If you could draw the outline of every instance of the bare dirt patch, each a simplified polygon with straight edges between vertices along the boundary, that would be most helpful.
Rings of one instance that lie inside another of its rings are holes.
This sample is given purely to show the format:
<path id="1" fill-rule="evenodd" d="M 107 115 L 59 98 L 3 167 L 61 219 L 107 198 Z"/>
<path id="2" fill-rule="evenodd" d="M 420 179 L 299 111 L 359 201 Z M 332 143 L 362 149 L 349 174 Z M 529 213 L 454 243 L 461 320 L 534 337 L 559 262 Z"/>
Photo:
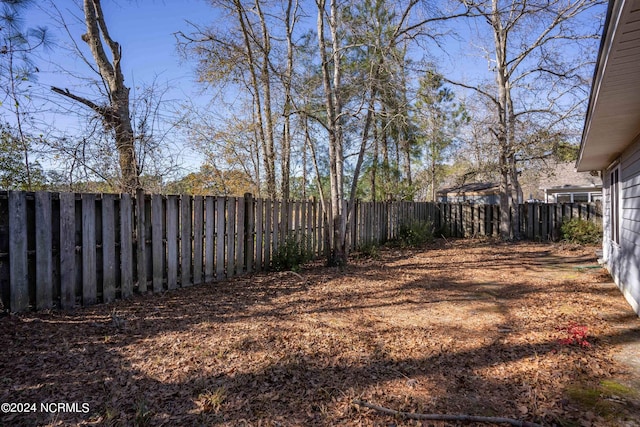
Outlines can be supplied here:
<path id="1" fill-rule="evenodd" d="M 437 242 L 423 250 L 382 249 L 376 258 L 357 258 L 344 270 L 324 268 L 318 262 L 297 273 L 261 274 L 79 310 L 71 313 L 55 312 L 12 315 L 0 319 L 0 402 L 37 403 L 36 413 L 0 413 L 0 425 L 420 425 L 418 421 L 397 419 L 351 403 L 356 399 L 407 412 L 509 417 L 549 425 L 637 425 L 638 396 L 631 384 L 634 378 L 627 366 L 614 357 L 624 345 L 640 341 L 640 323 L 606 273 L 596 266 L 594 249 L 545 244 L 460 240 Z M 87 403 L 90 410 L 46 412 L 39 411 L 41 402 Z M 436 420 L 425 425 L 457 425 Z"/>

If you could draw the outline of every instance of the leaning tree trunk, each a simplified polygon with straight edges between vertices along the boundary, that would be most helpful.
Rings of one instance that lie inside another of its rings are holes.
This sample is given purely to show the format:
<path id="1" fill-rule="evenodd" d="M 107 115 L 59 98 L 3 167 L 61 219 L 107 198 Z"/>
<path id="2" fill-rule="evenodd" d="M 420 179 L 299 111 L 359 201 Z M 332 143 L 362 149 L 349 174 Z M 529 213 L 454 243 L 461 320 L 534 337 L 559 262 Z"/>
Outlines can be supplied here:
<path id="1" fill-rule="evenodd" d="M 99 0 L 84 0 L 84 10 L 87 33 L 81 37 L 88 44 L 99 73 L 108 90 L 109 101 L 103 105 L 56 87 L 50 88 L 55 92 L 67 97 L 90 108 L 102 118 L 105 128 L 114 134 L 122 180 L 121 187 L 122 192 L 134 193 L 140 186 L 139 177 L 140 173 L 135 152 L 135 135 L 132 127 L 130 115 L 129 88 L 125 86 L 121 67 L 122 51 L 121 46 L 110 37 Z M 113 61 L 108 59 L 103 40 L 109 50 Z"/>

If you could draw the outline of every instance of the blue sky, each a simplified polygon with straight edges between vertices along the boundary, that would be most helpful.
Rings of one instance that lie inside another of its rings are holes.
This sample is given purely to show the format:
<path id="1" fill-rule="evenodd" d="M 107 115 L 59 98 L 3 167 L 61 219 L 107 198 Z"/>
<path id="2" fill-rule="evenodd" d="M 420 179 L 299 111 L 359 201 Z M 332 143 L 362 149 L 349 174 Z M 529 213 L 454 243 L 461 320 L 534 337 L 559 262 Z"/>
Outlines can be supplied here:
<path id="1" fill-rule="evenodd" d="M 127 86 L 131 88 L 134 96 L 138 87 L 150 84 L 155 80 L 160 86 L 168 89 L 163 99 L 181 102 L 189 101 L 204 107 L 211 98 L 211 94 L 202 94 L 202 85 L 196 83 L 195 62 L 182 59 L 177 51 L 175 33 L 182 30 L 186 33 L 192 31 L 187 21 L 201 25 L 213 24 L 224 25 L 217 13 L 207 0 L 101 0 L 111 37 L 122 45 L 123 53 L 122 65 Z M 457 29 L 461 37 L 456 41 L 446 41 L 444 50 L 435 49 L 432 45 L 427 46 L 432 58 L 450 78 L 466 81 L 488 78 L 488 62 L 482 58 L 478 49 L 478 34 L 473 23 L 463 20 Z M 95 78 L 90 69 L 77 58 L 54 47 L 38 64 L 41 71 L 36 84 L 44 94 L 43 98 L 55 99 L 48 88 L 53 85 L 68 88 L 79 95 L 94 99 L 97 95 L 86 87 L 87 82 L 59 72 L 54 63 L 79 76 Z M 47 26 L 56 44 L 68 45 L 71 40 L 62 27 L 48 16 L 52 11 L 42 9 L 47 2 L 38 2 L 25 13 L 26 26 Z M 82 21 L 81 0 L 54 0 L 56 6 L 65 16 L 74 40 L 89 54 L 85 43 L 79 39 L 86 30 Z M 202 158 L 187 147 L 183 147 L 182 154 L 186 170 L 196 170 Z M 46 119 L 55 123 L 56 128 L 73 132 L 75 119 L 68 114 Z M 76 106 L 79 111 L 84 107 Z"/>
<path id="2" fill-rule="evenodd" d="M 168 81 L 175 89 L 190 93 L 194 82 L 193 64 L 182 60 L 177 53 L 174 33 L 181 30 L 185 31 L 189 29 L 188 21 L 198 24 L 205 24 L 215 19 L 216 11 L 203 0 L 103 0 L 102 5 L 111 37 L 119 43 L 123 50 L 122 68 L 128 85 L 143 83 L 149 83 L 157 76 L 160 81 Z M 26 26 L 43 25 L 47 27 L 56 44 L 69 44 L 69 37 L 59 25 L 48 17 L 45 12 L 33 7 L 27 15 Z M 55 4 L 68 18 L 72 13 L 79 17 L 82 11 L 75 0 L 55 0 Z M 58 49 L 53 49 L 51 60 L 75 71 L 82 72 L 75 58 L 65 58 Z M 78 20 L 72 17 L 68 20 L 72 34 L 81 47 L 85 48 L 86 44 L 80 41 L 80 35 L 87 30 Z M 48 74 L 43 70 L 39 77 L 40 82 L 56 80 L 56 76 Z"/>
<path id="3" fill-rule="evenodd" d="M 111 37 L 122 46 L 122 65 L 126 85 L 132 89 L 132 96 L 143 87 L 155 81 L 164 92 L 163 101 L 175 101 L 173 107 L 186 100 L 203 105 L 207 103 L 207 95 L 202 93 L 202 86 L 196 83 L 195 62 L 181 58 L 177 50 L 175 33 L 179 31 L 190 32 L 190 26 L 186 21 L 202 25 L 216 21 L 216 11 L 204 0 L 102 0 L 102 6 Z M 67 88 L 72 92 L 92 100 L 99 100 L 95 91 L 86 88 L 87 82 L 81 78 L 97 78 L 88 66 L 72 54 L 56 46 L 70 46 L 71 39 L 62 26 L 49 15 L 57 13 L 51 9 L 43 9 L 45 2 L 36 4 L 24 12 L 25 27 L 46 26 L 54 44 L 51 49 L 41 54 L 37 64 L 40 70 L 35 83 L 36 89 L 43 95 L 34 97 L 34 104 L 40 101 L 47 112 L 42 119 L 44 123 L 54 124 L 57 130 L 72 133 L 79 127 L 78 120 L 83 120 L 84 107 L 76 105 L 79 118 L 68 114 L 53 114 L 46 98 L 56 100 L 57 95 L 52 94 L 49 89 L 52 85 Z M 74 40 L 78 45 L 90 57 L 87 46 L 80 38 L 85 31 L 80 0 L 54 0 L 55 5 L 64 16 Z M 199 154 L 184 145 L 179 148 L 185 172 L 197 169 L 202 159 Z M 75 74 L 60 72 L 60 68 Z"/>

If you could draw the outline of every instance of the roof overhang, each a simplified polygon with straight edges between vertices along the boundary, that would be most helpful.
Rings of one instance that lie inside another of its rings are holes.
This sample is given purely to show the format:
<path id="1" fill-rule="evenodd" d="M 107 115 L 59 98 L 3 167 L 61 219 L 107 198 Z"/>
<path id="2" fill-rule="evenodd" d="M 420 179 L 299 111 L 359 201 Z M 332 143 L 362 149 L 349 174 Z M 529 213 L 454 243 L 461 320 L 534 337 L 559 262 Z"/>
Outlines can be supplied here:
<path id="1" fill-rule="evenodd" d="M 610 0 L 608 12 L 595 71 L 577 164 L 577 171 L 604 170 L 640 135 L 640 0 Z"/>
<path id="2" fill-rule="evenodd" d="M 578 186 L 561 187 L 539 188 L 549 193 L 559 193 L 582 192 L 602 192 L 602 186 L 600 185 L 598 186 L 588 186 L 590 187 L 582 186 L 578 187 Z"/>

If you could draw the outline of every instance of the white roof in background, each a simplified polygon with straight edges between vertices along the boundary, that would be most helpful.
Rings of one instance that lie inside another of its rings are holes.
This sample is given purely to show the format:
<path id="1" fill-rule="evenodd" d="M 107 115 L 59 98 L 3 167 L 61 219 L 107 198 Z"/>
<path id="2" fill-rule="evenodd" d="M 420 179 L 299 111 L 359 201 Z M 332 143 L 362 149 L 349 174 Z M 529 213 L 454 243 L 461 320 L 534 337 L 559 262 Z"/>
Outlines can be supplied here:
<path id="1" fill-rule="evenodd" d="M 640 0 L 610 0 L 609 9 L 602 40 L 593 83 L 577 165 L 577 171 L 602 170 L 609 166 L 640 134 Z"/>

